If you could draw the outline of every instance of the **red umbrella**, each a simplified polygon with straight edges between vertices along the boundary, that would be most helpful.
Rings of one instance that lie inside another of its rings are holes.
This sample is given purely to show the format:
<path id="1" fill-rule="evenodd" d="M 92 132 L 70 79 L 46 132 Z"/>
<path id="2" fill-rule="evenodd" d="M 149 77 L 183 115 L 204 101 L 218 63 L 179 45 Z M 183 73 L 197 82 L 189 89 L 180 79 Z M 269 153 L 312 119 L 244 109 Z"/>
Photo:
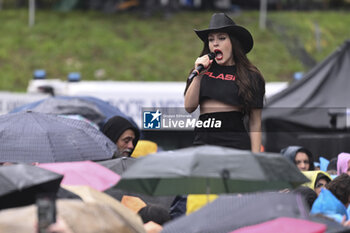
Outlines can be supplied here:
<path id="1" fill-rule="evenodd" d="M 61 184 L 66 185 L 86 185 L 91 187 L 99 191 L 103 191 L 117 184 L 120 179 L 119 175 L 101 165 L 91 161 L 80 161 L 76 162 L 49 163 L 38 164 L 38 166 L 45 169 L 64 175 L 64 177 Z"/>
<path id="2" fill-rule="evenodd" d="M 230 232 L 233 233 L 269 233 L 273 232 L 286 233 L 296 233 L 294 232 L 303 233 L 322 233 L 326 232 L 327 227 L 323 224 L 310 221 L 302 219 L 291 218 L 285 217 L 281 217 L 276 219 L 265 222 L 255 225 L 244 227 L 237 230 Z"/>

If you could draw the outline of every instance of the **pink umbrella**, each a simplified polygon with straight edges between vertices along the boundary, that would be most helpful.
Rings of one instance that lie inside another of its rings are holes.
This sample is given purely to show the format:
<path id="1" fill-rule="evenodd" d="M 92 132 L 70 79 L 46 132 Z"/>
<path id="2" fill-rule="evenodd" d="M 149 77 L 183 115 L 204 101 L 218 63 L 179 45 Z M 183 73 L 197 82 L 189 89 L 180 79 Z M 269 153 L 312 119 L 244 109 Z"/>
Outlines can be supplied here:
<path id="1" fill-rule="evenodd" d="M 281 217 L 276 219 L 265 222 L 255 225 L 244 227 L 237 230 L 230 232 L 233 233 L 270 233 L 274 232 L 283 233 L 296 233 L 294 232 L 303 233 L 324 233 L 327 229 L 326 225 L 306 220 L 293 218 Z"/>
<path id="2" fill-rule="evenodd" d="M 97 163 L 90 161 L 79 161 L 77 162 L 70 162 L 50 163 L 46 163 L 38 164 L 39 167 L 58 173 L 64 175 L 64 177 L 61 184 L 66 185 L 86 185 L 91 187 L 99 191 L 103 191 L 117 184 L 120 179 L 120 176 L 112 171 Z"/>

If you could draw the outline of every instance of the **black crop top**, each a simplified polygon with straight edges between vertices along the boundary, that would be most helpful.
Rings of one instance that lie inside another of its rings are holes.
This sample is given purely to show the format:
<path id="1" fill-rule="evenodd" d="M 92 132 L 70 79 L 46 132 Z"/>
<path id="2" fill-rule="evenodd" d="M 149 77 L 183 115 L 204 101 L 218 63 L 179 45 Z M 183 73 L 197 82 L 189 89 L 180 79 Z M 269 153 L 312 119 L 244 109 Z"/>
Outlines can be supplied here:
<path id="1" fill-rule="evenodd" d="M 201 102 L 206 99 L 213 99 L 235 106 L 243 106 L 243 101 L 238 95 L 239 88 L 236 82 L 237 77 L 236 72 L 236 66 L 222 66 L 218 65 L 214 60 L 213 63 L 209 70 L 203 75 L 200 85 L 199 102 Z M 251 108 L 263 108 L 263 101 L 265 90 L 265 85 L 261 77 L 253 77 L 258 79 L 257 84 L 257 88 L 252 88 L 258 91 L 253 91 L 254 95 L 254 103 L 251 104 Z"/>

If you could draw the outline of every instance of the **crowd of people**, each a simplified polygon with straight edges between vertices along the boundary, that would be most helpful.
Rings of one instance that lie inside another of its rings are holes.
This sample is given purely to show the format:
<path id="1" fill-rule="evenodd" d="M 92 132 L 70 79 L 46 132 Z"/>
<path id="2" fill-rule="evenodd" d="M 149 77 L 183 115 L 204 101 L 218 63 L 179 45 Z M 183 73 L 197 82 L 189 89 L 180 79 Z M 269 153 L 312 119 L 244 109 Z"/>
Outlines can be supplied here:
<path id="1" fill-rule="evenodd" d="M 349 214 L 350 208 L 348 209 L 350 202 L 350 188 L 349 184 L 350 180 L 350 168 L 349 164 L 350 158 L 350 153 L 341 153 L 330 161 L 325 171 L 320 170 L 319 166 L 315 167 L 314 156 L 308 149 L 300 146 L 290 146 L 281 150 L 281 155 L 297 166 L 300 171 L 310 180 L 310 182 L 295 190 L 303 195 L 311 210 L 310 214 L 321 214 L 330 218 L 348 227 L 350 223 Z"/>

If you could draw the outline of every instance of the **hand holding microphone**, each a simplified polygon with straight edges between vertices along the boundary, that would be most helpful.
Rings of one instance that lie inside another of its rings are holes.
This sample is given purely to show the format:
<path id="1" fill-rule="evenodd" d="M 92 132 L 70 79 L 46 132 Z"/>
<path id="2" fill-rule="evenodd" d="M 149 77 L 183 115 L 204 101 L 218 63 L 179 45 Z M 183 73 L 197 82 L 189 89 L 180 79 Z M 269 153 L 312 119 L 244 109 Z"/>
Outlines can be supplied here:
<path id="1" fill-rule="evenodd" d="M 199 64 L 192 72 L 188 78 L 189 82 L 190 81 L 195 77 L 200 74 L 203 70 L 207 68 L 209 66 L 205 67 L 204 66 L 203 64 Z M 209 57 L 209 65 L 211 60 L 212 61 L 216 56 L 216 54 L 212 52 L 206 55 Z"/>

